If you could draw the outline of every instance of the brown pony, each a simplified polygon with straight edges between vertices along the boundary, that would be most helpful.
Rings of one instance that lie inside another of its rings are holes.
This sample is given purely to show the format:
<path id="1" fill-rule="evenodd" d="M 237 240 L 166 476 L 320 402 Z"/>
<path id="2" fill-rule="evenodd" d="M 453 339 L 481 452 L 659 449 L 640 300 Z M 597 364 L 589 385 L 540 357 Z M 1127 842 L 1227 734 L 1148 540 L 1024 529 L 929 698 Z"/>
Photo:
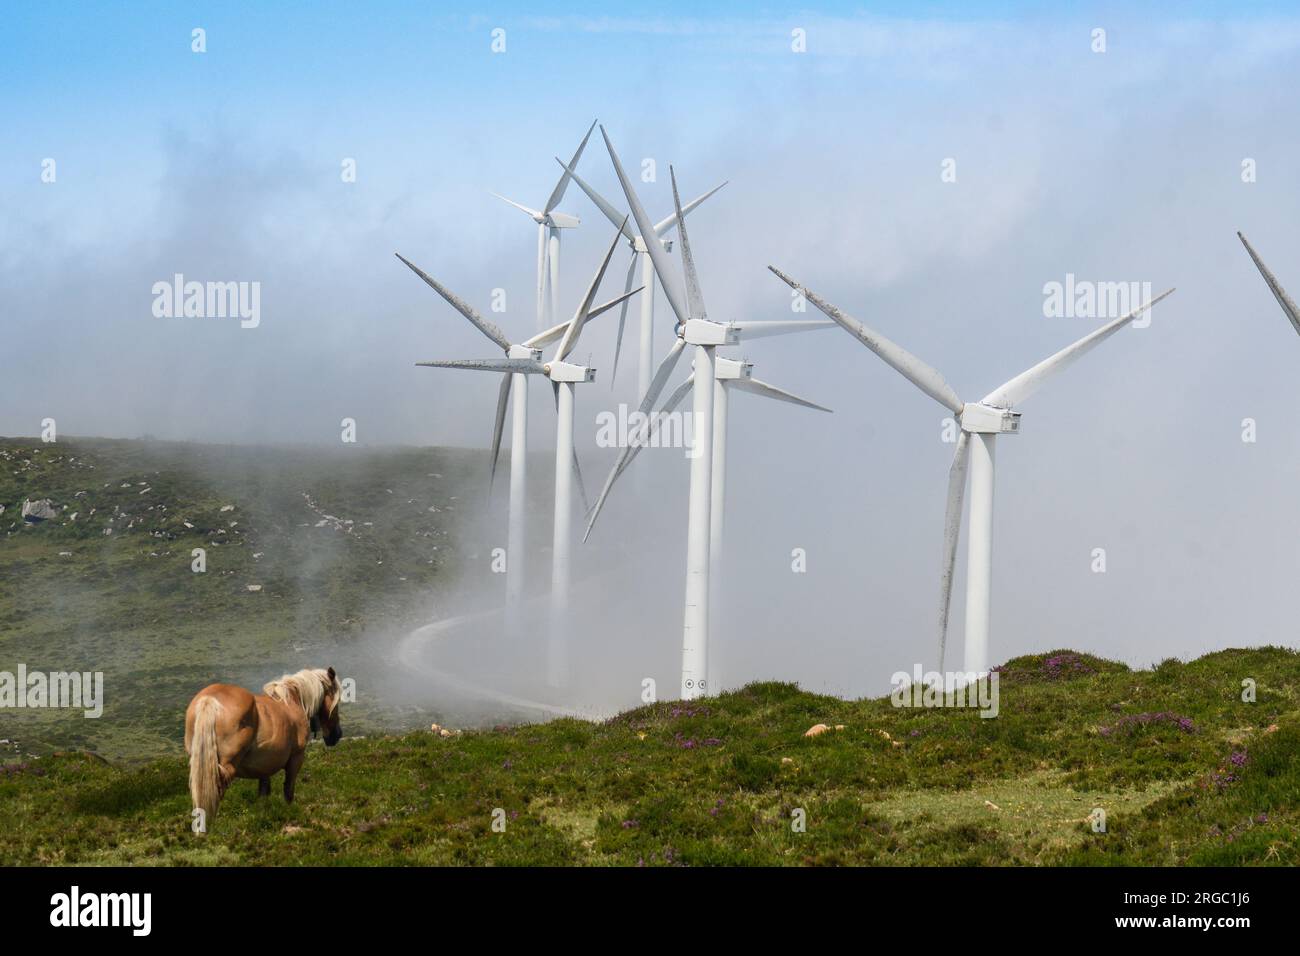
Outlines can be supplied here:
<path id="1" fill-rule="evenodd" d="M 325 745 L 334 746 L 342 736 L 338 705 L 342 692 L 333 667 L 326 669 L 308 669 L 267 683 L 259 695 L 230 684 L 212 684 L 200 691 L 187 706 L 184 743 L 190 758 L 190 790 L 194 806 L 205 811 L 207 821 L 214 819 L 223 794 L 236 777 L 259 780 L 259 796 L 270 796 L 270 778 L 281 770 L 285 772 L 284 795 L 286 802 L 293 802 L 296 777 L 302 765 L 310 733 L 323 732 Z"/>

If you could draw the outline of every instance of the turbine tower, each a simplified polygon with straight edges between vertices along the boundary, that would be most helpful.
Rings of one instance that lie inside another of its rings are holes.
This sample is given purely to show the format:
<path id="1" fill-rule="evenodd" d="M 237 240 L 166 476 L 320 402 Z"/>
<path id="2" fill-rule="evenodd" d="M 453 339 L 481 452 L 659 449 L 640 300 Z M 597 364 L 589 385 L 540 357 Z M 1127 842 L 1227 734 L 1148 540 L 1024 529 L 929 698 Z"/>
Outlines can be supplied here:
<path id="1" fill-rule="evenodd" d="M 561 229 L 578 227 L 580 218 L 553 211 L 562 199 L 571 178 L 567 168 L 558 181 L 542 210 L 535 210 L 495 193 L 493 195 L 528 215 L 538 226 L 536 306 L 537 311 L 536 328 L 541 331 L 554 322 L 558 311 L 560 247 Z M 583 152 L 597 121 L 593 121 L 569 164 L 569 168 L 575 167 Z"/>
<path id="2" fill-rule="evenodd" d="M 971 496 L 968 550 L 964 671 L 981 676 L 988 671 L 992 551 L 992 533 L 995 441 L 999 434 L 1019 434 L 1021 413 L 1012 409 L 1048 380 L 1174 291 L 1168 290 L 1133 311 L 1102 326 L 1000 386 L 977 403 L 963 402 L 936 369 L 824 300 L 772 265 L 769 269 L 925 393 L 952 412 L 961 429 L 950 471 L 944 537 L 939 616 L 939 670 L 943 670 L 954 567 L 969 463 Z"/>
<path id="3" fill-rule="evenodd" d="M 738 344 L 746 331 L 765 326 L 775 334 L 773 327 L 782 326 L 781 331 L 797 331 L 810 325 L 802 322 L 759 323 L 747 322 L 721 323 L 708 319 L 692 255 L 674 172 L 670 167 L 686 291 L 685 300 L 671 270 L 668 255 L 659 242 L 649 242 L 645 247 L 675 317 L 676 338 L 642 398 L 640 410 L 643 419 L 653 406 L 687 344 L 695 346 L 694 373 L 702 381 L 711 381 L 716 373 L 716 347 Z M 689 700 L 708 692 L 707 663 L 712 461 L 712 454 L 702 453 L 692 456 L 688 512 L 688 547 L 683 631 L 681 697 Z M 696 447 L 712 449 L 713 388 L 693 389 L 693 422 Z M 652 235 L 654 228 L 637 197 L 603 126 L 601 132 L 640 235 Z M 606 482 L 607 488 L 617 476 L 618 462 Z"/>
<path id="4" fill-rule="evenodd" d="M 564 167 L 567 173 L 615 227 L 622 223 L 621 231 L 627 238 L 632 253 L 625 283 L 625 290 L 631 289 L 639 258 L 641 263 L 641 285 L 645 291 L 641 298 L 641 318 L 639 342 L 637 392 L 638 400 L 645 394 L 651 380 L 653 348 L 653 317 L 655 282 L 653 263 L 646 253 L 646 241 L 641 233 L 634 232 L 627 224 L 627 217 L 619 214 L 615 207 L 581 178 L 570 165 Z M 678 223 L 678 214 L 674 212 L 653 226 L 653 236 L 662 245 L 665 252 L 672 252 L 672 240 L 665 238 Z M 612 389 L 617 371 L 626 318 L 627 304 L 621 309 L 611 381 Z M 680 211 L 684 217 L 726 185 L 726 181 L 684 205 Z"/>
<path id="5" fill-rule="evenodd" d="M 714 413 L 712 435 L 712 473 L 710 515 L 710 573 L 711 601 L 714 613 L 720 592 L 722 541 L 726 498 L 725 491 L 729 400 L 731 391 L 737 389 L 771 399 L 830 413 L 830 409 L 752 377 L 752 362 L 717 356 L 714 380 Z M 659 411 L 651 419 L 648 433 L 644 441 L 629 445 L 624 451 L 589 516 L 586 533 L 589 535 L 615 482 L 635 459 L 641 448 L 652 443 L 662 423 L 694 388 L 695 376 L 693 372 L 670 394 Z M 834 323 L 813 321 L 806 324 L 814 328 L 830 327 Z M 719 686 L 715 675 L 713 687 Z"/>
<path id="6" fill-rule="evenodd" d="M 553 326 L 519 344 L 512 344 L 502 330 L 409 260 L 399 254 L 398 258 L 505 353 L 504 360 L 457 360 L 416 363 L 425 366 L 470 369 L 503 373 L 496 409 L 490 461 L 489 494 L 494 481 L 508 405 L 513 401 L 511 473 L 507 534 L 506 609 L 508 628 L 516 624 L 526 580 L 527 406 L 527 375 L 535 373 L 550 374 L 540 362 L 542 347 L 561 340 L 566 356 L 576 342 L 576 335 L 568 335 L 580 316 L 580 325 L 621 303 L 636 290 L 592 309 L 586 299 L 573 320 Z M 578 463 L 570 441 L 571 468 L 577 473 Z M 563 376 L 571 366 L 560 362 L 555 374 Z"/>

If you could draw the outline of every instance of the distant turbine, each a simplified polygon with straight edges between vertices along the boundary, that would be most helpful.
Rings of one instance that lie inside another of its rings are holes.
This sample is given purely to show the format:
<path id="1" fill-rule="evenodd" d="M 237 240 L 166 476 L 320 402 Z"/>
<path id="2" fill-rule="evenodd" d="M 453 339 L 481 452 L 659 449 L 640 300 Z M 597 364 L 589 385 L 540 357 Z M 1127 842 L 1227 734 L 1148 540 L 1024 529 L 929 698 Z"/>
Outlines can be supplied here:
<path id="1" fill-rule="evenodd" d="M 972 458 L 970 472 L 971 500 L 968 552 L 964 671 L 981 675 L 987 672 L 990 614 L 995 437 L 999 434 L 1018 434 L 1021 415 L 1011 409 L 1056 374 L 1174 291 L 1168 290 L 1127 315 L 1111 321 L 1000 386 L 977 403 L 963 403 L 937 370 L 824 300 L 771 265 L 769 269 L 925 393 L 952 412 L 961 427 L 950 472 L 944 538 L 939 615 L 939 669 L 943 670 L 951 593 L 968 462 Z"/>
<path id="2" fill-rule="evenodd" d="M 655 284 L 653 264 L 650 257 L 641 258 L 641 285 L 645 291 L 641 298 L 641 319 L 639 343 L 637 393 L 638 400 L 643 397 L 650 384 L 653 353 L 653 311 Z M 624 289 L 631 289 L 638 259 L 646 253 L 646 239 L 626 225 L 627 217 L 620 214 L 613 205 L 597 192 L 574 171 L 571 164 L 567 166 L 557 158 L 558 162 L 613 225 L 624 223 L 621 231 L 627 237 L 632 254 Z M 672 214 L 653 226 L 653 233 L 667 253 L 672 251 L 672 240 L 664 238 L 677 224 L 677 214 L 675 210 Z M 628 307 L 625 303 L 620 313 L 613 368 L 611 374 L 611 389 L 616 375 Z M 686 215 L 726 185 L 726 181 L 682 206 L 682 215 Z"/>
<path id="3" fill-rule="evenodd" d="M 1257 267 L 1268 287 L 1298 333 L 1300 333 L 1300 312 L 1295 303 L 1287 294 L 1270 271 L 1265 265 L 1242 233 L 1238 231 L 1237 235 Z"/>
<path id="4" fill-rule="evenodd" d="M 646 243 L 646 250 L 676 319 L 676 339 L 643 395 L 640 410 L 643 418 L 653 407 L 686 345 L 696 345 L 694 372 L 702 381 L 715 377 L 715 353 L 717 346 L 738 344 L 742 338 L 825 326 L 824 322 L 745 322 L 721 323 L 707 319 L 673 170 L 670 166 L 686 289 L 685 301 L 661 242 Z M 684 621 L 681 696 L 690 700 L 708 692 L 707 663 L 712 456 L 703 452 L 692 457 L 688 513 L 688 547 Z M 713 388 L 693 389 L 694 442 L 702 449 L 712 449 Z M 654 235 L 654 227 L 644 210 L 603 127 L 601 132 L 641 236 Z M 606 482 L 606 495 L 630 449 L 625 448 Z M 590 522 L 584 539 L 592 529 Z"/>
<path id="5" fill-rule="evenodd" d="M 397 257 L 505 353 L 504 359 L 421 362 L 416 365 L 503 372 L 495 416 L 490 465 L 489 492 L 496 472 L 507 408 L 512 398 L 514 403 L 512 434 L 511 471 L 507 539 L 506 606 L 508 624 L 515 625 L 526 579 L 526 548 L 527 374 L 542 374 L 553 380 L 559 413 L 561 382 L 571 382 L 572 376 L 587 372 L 562 361 L 572 349 L 585 322 L 613 308 L 637 290 L 593 308 L 589 307 L 595 284 L 571 321 L 553 326 L 518 345 L 512 344 L 498 327 L 418 267 L 398 253 Z M 557 444 L 557 461 L 572 462 L 561 470 L 557 464 L 557 512 L 562 484 L 567 494 L 569 467 L 581 478 L 572 444 L 572 393 L 570 384 L 567 391 L 569 412 L 567 452 Z M 540 360 L 542 347 L 560 340 L 556 361 L 543 365 Z M 563 419 L 557 425 L 557 433 L 566 431 Z M 609 255 L 597 276 L 603 275 Z"/>
<path id="6" fill-rule="evenodd" d="M 535 210 L 495 193 L 493 195 L 527 214 L 538 226 L 536 308 L 537 312 L 536 327 L 540 332 L 553 322 L 558 312 L 560 245 L 561 229 L 578 227 L 580 221 L 577 217 L 552 211 L 563 198 L 571 176 L 567 171 L 562 174 L 542 210 Z M 596 122 L 594 120 L 568 165 L 574 168 L 581 157 Z"/>

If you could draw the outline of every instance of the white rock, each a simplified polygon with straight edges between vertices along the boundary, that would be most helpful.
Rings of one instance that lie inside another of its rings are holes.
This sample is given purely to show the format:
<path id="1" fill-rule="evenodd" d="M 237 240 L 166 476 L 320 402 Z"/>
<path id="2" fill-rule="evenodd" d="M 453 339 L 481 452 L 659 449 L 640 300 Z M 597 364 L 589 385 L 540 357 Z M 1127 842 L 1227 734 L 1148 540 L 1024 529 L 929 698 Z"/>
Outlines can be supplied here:
<path id="1" fill-rule="evenodd" d="M 47 498 L 34 501 L 24 500 L 21 513 L 22 518 L 32 522 L 52 519 L 58 516 L 51 500 Z"/>

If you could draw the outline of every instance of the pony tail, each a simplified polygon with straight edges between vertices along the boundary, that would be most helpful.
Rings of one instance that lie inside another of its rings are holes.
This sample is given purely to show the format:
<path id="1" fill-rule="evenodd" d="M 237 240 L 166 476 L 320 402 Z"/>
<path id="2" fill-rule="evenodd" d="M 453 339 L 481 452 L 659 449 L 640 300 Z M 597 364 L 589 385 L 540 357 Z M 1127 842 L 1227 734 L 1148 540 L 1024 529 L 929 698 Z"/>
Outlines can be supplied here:
<path id="1" fill-rule="evenodd" d="M 211 696 L 204 696 L 195 704 L 193 735 L 190 747 L 190 764 L 189 785 L 194 807 L 204 810 L 209 825 L 216 815 L 221 793 L 216 730 L 216 720 L 222 709 L 220 702 Z"/>

